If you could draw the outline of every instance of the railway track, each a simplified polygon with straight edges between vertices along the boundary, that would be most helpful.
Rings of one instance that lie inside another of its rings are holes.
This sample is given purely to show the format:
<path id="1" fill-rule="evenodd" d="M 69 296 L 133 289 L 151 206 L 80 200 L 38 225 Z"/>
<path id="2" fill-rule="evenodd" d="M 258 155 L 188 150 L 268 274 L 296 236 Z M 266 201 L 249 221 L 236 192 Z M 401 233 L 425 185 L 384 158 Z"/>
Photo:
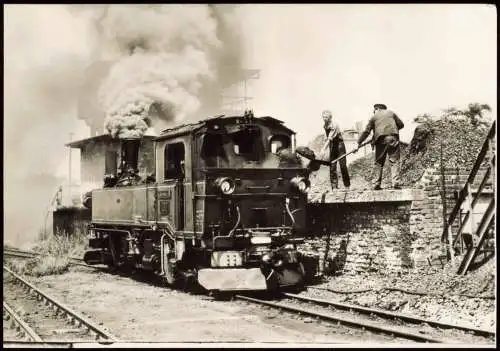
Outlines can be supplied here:
<path id="1" fill-rule="evenodd" d="M 318 299 L 287 293 L 282 293 L 280 302 L 261 300 L 249 296 L 239 295 L 233 296 L 237 299 L 280 309 L 292 313 L 303 315 L 333 323 L 361 329 L 414 341 L 428 343 L 458 343 L 464 340 L 488 344 L 494 342 L 495 332 L 466 326 L 449 324 L 408 315 L 337 302 Z M 34 257 L 39 254 L 16 249 L 4 249 L 4 254 L 16 257 Z M 92 268 L 96 267 L 86 265 L 81 259 L 71 258 L 71 264 L 82 265 Z"/>
<path id="2" fill-rule="evenodd" d="M 4 275 L 4 290 L 3 317 L 23 340 L 4 340 L 3 344 L 17 344 L 28 341 L 40 344 L 46 343 L 91 342 L 116 342 L 117 338 L 106 330 L 79 313 L 51 297 L 3 265 Z M 6 277 L 11 278 L 6 282 Z"/>
<path id="3" fill-rule="evenodd" d="M 326 306 L 330 306 L 336 309 L 355 312 L 367 315 L 376 315 L 388 319 L 398 320 L 419 325 L 427 324 L 428 326 L 444 329 L 453 329 L 463 331 L 471 334 L 488 338 L 495 338 L 495 332 L 493 331 L 466 326 L 462 325 L 445 323 L 421 318 L 414 316 L 371 308 L 338 302 L 330 301 L 308 297 L 285 293 L 284 295 L 288 297 L 298 299 L 304 301 L 309 301 Z"/>
<path id="4" fill-rule="evenodd" d="M 39 253 L 35 253 L 35 252 L 17 249 L 11 248 L 4 248 L 3 251 L 4 256 L 10 257 L 23 258 L 34 258 L 41 255 Z M 69 257 L 70 263 L 72 265 L 83 266 L 92 268 L 92 266 L 87 265 L 82 259 L 75 257 Z"/>
<path id="5" fill-rule="evenodd" d="M 301 296 L 296 294 L 282 293 L 279 302 L 263 300 L 243 295 L 236 295 L 235 298 L 244 301 L 274 308 L 291 313 L 310 317 L 328 322 L 362 329 L 418 342 L 455 344 L 470 341 L 472 337 L 476 343 L 494 343 L 495 332 L 493 332 L 421 319 L 417 317 L 397 314 L 386 311 L 372 309 Z"/>

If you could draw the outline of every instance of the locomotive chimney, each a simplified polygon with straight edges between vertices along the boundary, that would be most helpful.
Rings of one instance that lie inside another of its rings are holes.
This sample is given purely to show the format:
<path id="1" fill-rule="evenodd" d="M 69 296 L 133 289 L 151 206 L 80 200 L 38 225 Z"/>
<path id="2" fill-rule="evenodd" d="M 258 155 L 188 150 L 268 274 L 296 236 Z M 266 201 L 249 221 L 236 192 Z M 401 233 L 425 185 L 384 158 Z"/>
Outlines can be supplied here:
<path id="1" fill-rule="evenodd" d="M 140 142 L 140 138 L 125 138 L 127 139 L 122 139 L 121 144 L 122 172 L 125 173 L 132 169 L 136 174 L 138 171 L 138 158 Z"/>

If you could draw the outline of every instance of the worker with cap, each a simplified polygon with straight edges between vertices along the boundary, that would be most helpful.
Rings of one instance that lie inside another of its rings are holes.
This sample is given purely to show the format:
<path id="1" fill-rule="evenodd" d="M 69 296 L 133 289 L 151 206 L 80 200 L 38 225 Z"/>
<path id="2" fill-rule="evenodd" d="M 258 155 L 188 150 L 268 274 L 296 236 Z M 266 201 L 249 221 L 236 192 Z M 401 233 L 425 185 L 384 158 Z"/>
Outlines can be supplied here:
<path id="1" fill-rule="evenodd" d="M 327 139 L 320 153 L 323 160 L 332 161 L 346 154 L 346 150 L 340 127 L 333 117 L 331 111 L 326 110 L 322 112 L 322 116 L 324 123 L 324 128 Z M 346 163 L 346 159 L 345 157 L 338 161 L 339 163 L 343 181 L 345 188 L 350 188 L 350 179 Z M 337 162 L 335 162 L 330 164 L 330 177 L 331 185 L 334 190 L 338 188 L 337 166 Z"/>
<path id="2" fill-rule="evenodd" d="M 392 111 L 387 109 L 386 104 L 374 104 L 374 113 L 358 140 L 358 145 L 362 145 L 361 144 L 373 130 L 372 145 L 375 149 L 375 160 L 374 171 L 375 175 L 374 190 L 380 190 L 385 159 L 388 158 L 391 170 L 391 186 L 396 189 L 401 189 L 400 176 L 400 153 L 399 130 L 403 128 L 404 124 L 398 116 Z"/>

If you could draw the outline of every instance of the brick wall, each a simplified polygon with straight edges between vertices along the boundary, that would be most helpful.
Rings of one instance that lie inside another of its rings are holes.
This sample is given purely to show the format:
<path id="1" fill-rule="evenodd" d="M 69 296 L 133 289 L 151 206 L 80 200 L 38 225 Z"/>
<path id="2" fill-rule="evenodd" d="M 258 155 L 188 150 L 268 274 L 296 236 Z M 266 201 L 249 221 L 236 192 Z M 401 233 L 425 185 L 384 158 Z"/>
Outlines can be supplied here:
<path id="1" fill-rule="evenodd" d="M 445 254 L 443 245 L 441 241 L 441 234 L 443 230 L 443 212 L 440 175 L 435 175 L 436 171 L 434 167 L 426 171 L 419 182 L 414 192 L 414 198 L 411 205 L 410 216 L 410 234 L 414 239 L 412 243 L 412 258 L 414 263 L 413 268 L 422 268 L 427 267 L 437 259 Z"/>
<path id="2" fill-rule="evenodd" d="M 82 234 L 86 233 L 86 226 L 90 223 L 91 217 L 91 211 L 90 209 L 75 207 L 67 207 L 63 208 L 60 208 L 53 212 L 53 233 L 56 235 L 69 235 Z"/>
<path id="3" fill-rule="evenodd" d="M 446 262 L 446 247 L 441 240 L 444 219 L 448 219 L 456 201 L 456 192 L 463 188 L 471 169 L 444 169 L 446 214 L 443 216 L 443 199 L 441 170 L 437 162 L 434 167 L 428 168 L 414 189 L 370 191 L 338 191 L 334 193 L 327 193 L 323 198 L 311 197 L 307 215 L 311 238 L 300 249 L 318 255 L 321 261 L 325 256 L 325 252 L 329 251 L 325 267 L 330 270 L 351 274 L 374 271 L 399 271 L 409 269 L 428 270 L 431 266 L 440 265 Z M 479 170 L 472 188 L 478 187 L 486 171 L 487 160 Z"/>
<path id="4" fill-rule="evenodd" d="M 446 246 L 441 242 L 441 238 L 443 230 L 443 194 L 442 173 L 438 162 L 432 167 L 428 168 L 416 186 L 414 193 L 414 197 L 411 208 L 410 225 L 411 234 L 415 239 L 412 245 L 413 251 L 412 255 L 415 263 L 415 268 L 422 268 L 441 263 L 446 256 Z M 444 171 L 445 206 L 446 214 L 444 218 L 447 220 L 455 205 L 458 192 L 462 189 L 470 173 L 470 169 L 445 168 Z M 478 188 L 486 172 L 487 160 L 484 161 L 474 180 L 472 188 Z M 458 220 L 452 228 L 454 232 L 457 230 Z"/>
<path id="5" fill-rule="evenodd" d="M 388 271 L 409 269 L 413 266 L 412 257 L 412 238 L 410 230 L 410 218 L 412 199 L 412 191 L 398 191 L 388 190 L 376 192 L 371 191 L 359 192 L 358 198 L 352 190 L 348 193 L 337 192 L 334 198 L 325 198 L 325 203 L 311 203 L 308 208 L 309 228 L 311 228 L 311 236 L 317 238 L 310 240 L 301 247 L 302 250 L 319 254 L 320 265 L 328 249 L 327 269 L 348 274 L 354 274 L 362 272 Z"/>

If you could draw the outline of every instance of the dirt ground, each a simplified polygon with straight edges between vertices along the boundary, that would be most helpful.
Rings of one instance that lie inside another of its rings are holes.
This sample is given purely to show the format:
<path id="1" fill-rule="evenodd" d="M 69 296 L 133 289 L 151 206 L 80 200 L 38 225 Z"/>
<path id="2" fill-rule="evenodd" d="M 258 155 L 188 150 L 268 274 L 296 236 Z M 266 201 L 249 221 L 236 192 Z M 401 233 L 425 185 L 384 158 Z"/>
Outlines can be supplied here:
<path id="1" fill-rule="evenodd" d="M 70 267 L 70 272 L 28 279 L 50 295 L 105 327 L 121 340 L 133 342 L 206 343 L 275 343 L 284 345 L 311 344 L 336 344 L 357 345 L 361 343 L 373 345 L 382 344 L 405 344 L 409 342 L 345 327 L 319 323 L 308 318 L 291 316 L 274 310 L 239 301 L 217 301 L 208 296 L 192 294 L 168 288 L 139 279 L 81 267 Z M 414 315 L 438 321 L 471 326 L 494 331 L 496 326 L 494 281 L 495 261 L 491 260 L 487 265 L 465 277 L 456 277 L 452 265 L 433 274 L 421 275 L 406 274 L 397 276 L 367 275 L 346 275 L 326 278 L 323 282 L 312 286 L 301 294 L 327 299 Z M 4 327 L 4 336 L 9 335 Z M 483 283 L 473 285 L 471 281 Z"/>
<path id="2" fill-rule="evenodd" d="M 30 277 L 31 281 L 47 293 L 105 327 L 122 341 L 187 342 L 228 342 L 273 343 L 295 345 L 299 343 L 307 343 L 358 344 L 362 342 L 379 343 L 397 342 L 394 338 L 345 327 L 319 323 L 308 318 L 297 317 L 244 302 L 234 301 L 217 301 L 205 295 L 196 295 L 146 283 L 130 278 L 80 267 L 73 267 L 67 273 L 36 278 Z"/>

